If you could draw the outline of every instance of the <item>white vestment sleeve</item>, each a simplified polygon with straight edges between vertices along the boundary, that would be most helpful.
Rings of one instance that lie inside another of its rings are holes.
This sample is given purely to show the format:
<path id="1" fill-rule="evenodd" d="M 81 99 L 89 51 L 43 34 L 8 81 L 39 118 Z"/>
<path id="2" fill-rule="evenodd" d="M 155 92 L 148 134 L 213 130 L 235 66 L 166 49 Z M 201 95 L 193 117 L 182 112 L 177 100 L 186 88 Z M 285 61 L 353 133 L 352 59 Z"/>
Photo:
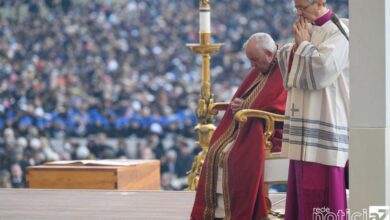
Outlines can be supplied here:
<path id="1" fill-rule="evenodd" d="M 288 70 L 289 60 L 290 54 L 292 50 L 294 44 L 292 43 L 290 43 L 285 45 L 277 51 L 277 58 L 280 69 L 280 71 L 284 80 L 284 84 L 285 88 L 287 88 L 288 76 Z"/>
<path id="2" fill-rule="evenodd" d="M 291 87 L 309 90 L 317 90 L 325 88 L 333 84 L 342 72 L 347 62 L 348 64 L 348 43 L 343 35 L 337 31 L 325 41 L 316 47 L 316 46 L 307 41 L 302 42 L 297 49 L 294 56 L 287 87 Z"/>

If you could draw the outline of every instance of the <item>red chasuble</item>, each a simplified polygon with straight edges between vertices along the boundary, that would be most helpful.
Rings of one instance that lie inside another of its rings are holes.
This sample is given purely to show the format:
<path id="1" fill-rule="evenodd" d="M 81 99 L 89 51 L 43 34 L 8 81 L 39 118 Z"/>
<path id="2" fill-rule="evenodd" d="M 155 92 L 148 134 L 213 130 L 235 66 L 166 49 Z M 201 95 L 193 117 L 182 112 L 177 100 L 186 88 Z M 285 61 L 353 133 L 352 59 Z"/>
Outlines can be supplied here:
<path id="1" fill-rule="evenodd" d="M 234 116 L 230 108 L 225 113 L 214 134 L 210 142 L 209 149 L 202 171 L 190 220 L 210 220 L 214 219 L 217 202 L 216 190 L 218 166 L 223 168 L 223 189 L 225 212 L 225 219 L 240 220 L 262 219 L 268 215 L 265 201 L 264 176 L 264 161 L 265 157 L 264 152 L 263 123 L 262 119 L 250 119 L 245 123 L 241 125 L 234 120 Z M 239 88 L 233 98 L 238 97 L 245 99 L 243 108 L 256 109 L 280 114 L 284 114 L 286 98 L 286 92 L 283 86 L 283 80 L 278 65 L 274 65 L 269 74 L 263 75 L 257 69 L 253 69 Z M 279 125 L 278 129 L 275 134 L 271 139 L 276 149 L 280 149 L 282 132 L 282 125 Z M 232 147 L 227 152 L 223 152 L 224 147 L 233 141 Z"/>

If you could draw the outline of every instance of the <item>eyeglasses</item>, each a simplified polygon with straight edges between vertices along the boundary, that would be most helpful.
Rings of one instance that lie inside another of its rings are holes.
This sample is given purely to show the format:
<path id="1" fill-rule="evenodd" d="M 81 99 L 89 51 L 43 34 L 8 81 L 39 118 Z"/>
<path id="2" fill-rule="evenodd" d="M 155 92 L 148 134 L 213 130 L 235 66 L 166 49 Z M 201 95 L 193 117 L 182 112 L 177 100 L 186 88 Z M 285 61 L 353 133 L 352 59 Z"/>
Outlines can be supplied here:
<path id="1" fill-rule="evenodd" d="M 312 2 L 314 3 L 309 3 L 308 5 L 301 7 L 296 7 L 294 8 L 294 12 L 301 11 L 299 12 L 304 12 L 306 9 L 312 5 L 316 4 L 316 2 Z"/>

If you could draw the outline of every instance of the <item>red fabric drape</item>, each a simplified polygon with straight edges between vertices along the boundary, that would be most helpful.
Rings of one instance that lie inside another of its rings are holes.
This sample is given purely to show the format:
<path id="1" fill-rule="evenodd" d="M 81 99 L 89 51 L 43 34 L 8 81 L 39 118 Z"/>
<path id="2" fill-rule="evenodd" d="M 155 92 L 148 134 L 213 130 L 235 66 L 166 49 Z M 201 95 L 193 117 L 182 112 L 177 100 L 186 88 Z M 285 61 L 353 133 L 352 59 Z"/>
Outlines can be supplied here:
<path id="1" fill-rule="evenodd" d="M 230 209 L 231 219 L 235 220 L 252 219 L 259 219 L 268 215 L 264 198 L 265 192 L 264 187 L 264 151 L 263 128 L 263 122 L 259 119 L 249 119 L 240 129 L 237 134 L 235 143 L 228 157 L 228 180 L 230 203 L 225 209 Z M 277 65 L 269 75 L 266 83 L 249 108 L 261 110 L 280 114 L 284 114 L 286 95 L 283 85 L 283 80 Z M 205 178 L 206 172 L 205 167 L 210 159 L 207 157 L 202 170 L 191 216 L 191 220 L 199 220 L 203 219 L 203 214 L 206 207 L 206 202 L 205 187 Z M 230 108 L 225 113 L 214 134 L 210 142 L 211 147 L 234 121 L 234 116 Z M 246 78 L 233 97 L 241 97 L 246 90 L 250 87 L 260 73 L 257 69 L 253 69 Z M 276 148 L 280 148 L 282 132 L 279 129 L 271 140 L 274 144 Z"/>

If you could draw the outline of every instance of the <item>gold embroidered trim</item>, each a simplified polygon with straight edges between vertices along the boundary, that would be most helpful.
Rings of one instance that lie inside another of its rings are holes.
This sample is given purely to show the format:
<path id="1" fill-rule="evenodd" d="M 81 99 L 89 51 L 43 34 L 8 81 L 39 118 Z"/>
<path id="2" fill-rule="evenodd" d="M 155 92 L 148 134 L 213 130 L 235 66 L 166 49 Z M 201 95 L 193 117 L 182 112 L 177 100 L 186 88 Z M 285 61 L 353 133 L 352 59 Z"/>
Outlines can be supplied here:
<path id="1" fill-rule="evenodd" d="M 225 219 L 231 219 L 230 198 L 228 187 L 228 172 L 227 174 L 228 166 L 228 160 L 230 153 L 234 146 L 234 144 L 229 150 L 224 156 L 220 158 L 221 153 L 226 145 L 227 144 L 235 139 L 235 134 L 240 131 L 240 124 L 236 130 L 237 122 L 233 121 L 226 131 L 215 142 L 209 149 L 207 156 L 207 160 L 208 162 L 205 167 L 206 171 L 205 190 L 205 198 L 206 206 L 202 217 L 206 220 L 210 220 L 214 219 L 215 213 L 215 208 L 217 204 L 216 190 L 218 167 L 221 161 L 222 162 L 223 168 L 223 190 L 224 194 L 225 214 Z M 252 105 L 254 101 L 263 88 L 267 81 L 269 74 L 265 75 L 259 74 L 254 81 L 250 87 L 245 93 L 249 91 L 255 86 L 254 90 L 251 93 L 245 100 L 243 106 L 244 109 Z"/>
<path id="2" fill-rule="evenodd" d="M 220 149 L 229 141 L 229 137 L 233 134 L 234 124 L 232 124 L 211 147 L 207 154 L 207 158 L 208 162 L 206 166 L 205 195 L 206 204 L 206 208 L 204 214 L 204 219 L 214 219 L 216 203 L 217 203 L 215 194 L 216 190 L 216 183 L 217 177 L 213 174 L 217 173 L 218 165 L 218 158 L 216 155 L 220 154 Z"/>
<path id="3" fill-rule="evenodd" d="M 235 145 L 233 144 L 231 148 L 225 153 L 223 164 L 223 193 L 225 212 L 225 218 L 226 220 L 230 220 L 231 218 L 231 212 L 230 201 L 231 201 L 230 197 L 228 179 L 229 179 L 228 166 L 228 161 L 230 154 L 233 149 Z M 259 79 L 255 81 L 256 84 L 258 80 L 259 81 L 257 86 L 244 103 L 243 108 L 248 108 L 252 105 L 254 101 L 258 96 L 264 87 L 266 83 L 268 78 L 269 73 L 267 76 L 260 75 Z M 236 131 L 238 133 L 241 129 L 241 123 Z"/>

